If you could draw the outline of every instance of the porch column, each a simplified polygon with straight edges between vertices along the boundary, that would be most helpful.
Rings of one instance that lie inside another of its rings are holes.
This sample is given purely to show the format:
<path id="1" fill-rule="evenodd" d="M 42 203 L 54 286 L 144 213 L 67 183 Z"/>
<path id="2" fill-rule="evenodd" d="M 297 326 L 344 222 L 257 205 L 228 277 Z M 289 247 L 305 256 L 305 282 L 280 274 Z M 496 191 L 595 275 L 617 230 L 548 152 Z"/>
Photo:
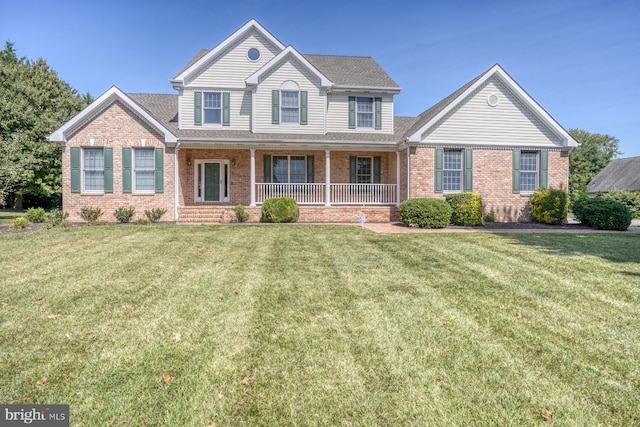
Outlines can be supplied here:
<path id="1" fill-rule="evenodd" d="M 399 206 L 400 202 L 401 194 L 400 183 L 401 177 L 400 170 L 401 166 L 400 157 L 400 151 L 397 151 L 396 154 L 396 187 L 397 185 L 396 192 L 396 206 Z"/>
<path id="2" fill-rule="evenodd" d="M 330 150 L 325 150 L 325 206 L 331 206 L 330 193 L 331 195 L 330 188 Z"/>
<path id="3" fill-rule="evenodd" d="M 256 190 L 255 186 L 256 182 L 255 169 L 255 148 L 251 148 L 250 151 L 250 206 L 256 206 Z"/>

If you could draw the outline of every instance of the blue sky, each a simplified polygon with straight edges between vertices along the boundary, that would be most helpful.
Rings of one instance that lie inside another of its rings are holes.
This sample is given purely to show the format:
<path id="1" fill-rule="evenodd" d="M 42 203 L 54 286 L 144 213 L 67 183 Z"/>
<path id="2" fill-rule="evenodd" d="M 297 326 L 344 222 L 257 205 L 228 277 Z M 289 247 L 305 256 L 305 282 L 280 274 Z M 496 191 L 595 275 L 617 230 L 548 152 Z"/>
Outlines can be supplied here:
<path id="1" fill-rule="evenodd" d="M 301 53 L 372 56 L 404 90 L 396 98 L 396 115 L 417 115 L 496 63 L 500 63 L 521 86 L 566 129 L 582 128 L 588 131 L 613 135 L 619 139 L 622 157 L 640 156 L 640 0 L 404 1 L 249 1 L 187 0 L 179 2 L 122 0 L 102 1 L 37 0 L 33 1 L 0 0 L 0 42 L 13 41 L 19 55 L 34 59 L 43 57 L 60 77 L 80 92 L 89 92 L 96 97 L 114 84 L 127 92 L 174 93 L 169 81 L 199 49 L 213 47 L 253 17 L 286 45 L 292 44 Z"/>

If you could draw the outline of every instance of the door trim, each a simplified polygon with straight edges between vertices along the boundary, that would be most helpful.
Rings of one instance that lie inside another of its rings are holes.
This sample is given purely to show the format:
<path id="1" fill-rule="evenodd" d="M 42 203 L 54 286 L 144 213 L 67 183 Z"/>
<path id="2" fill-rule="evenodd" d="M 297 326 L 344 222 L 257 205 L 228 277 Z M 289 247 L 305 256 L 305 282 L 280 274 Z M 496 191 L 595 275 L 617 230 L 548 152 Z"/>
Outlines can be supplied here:
<path id="1" fill-rule="evenodd" d="M 230 167 L 230 161 L 222 159 L 198 159 L 193 161 L 193 187 L 194 203 L 229 203 L 229 188 L 231 168 Z M 220 164 L 220 201 L 204 201 L 204 163 L 216 163 Z M 202 196 L 198 198 L 198 166 L 201 166 L 203 173 L 201 177 L 202 182 L 201 183 Z M 225 181 L 226 183 L 227 191 L 225 197 Z"/>

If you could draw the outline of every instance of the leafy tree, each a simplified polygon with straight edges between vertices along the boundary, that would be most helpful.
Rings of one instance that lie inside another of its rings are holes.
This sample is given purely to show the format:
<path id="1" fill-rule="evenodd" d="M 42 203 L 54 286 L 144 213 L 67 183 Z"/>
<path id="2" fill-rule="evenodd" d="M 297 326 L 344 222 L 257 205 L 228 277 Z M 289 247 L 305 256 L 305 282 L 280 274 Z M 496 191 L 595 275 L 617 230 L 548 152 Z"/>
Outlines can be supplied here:
<path id="1" fill-rule="evenodd" d="M 581 129 L 571 129 L 569 132 L 573 138 L 577 140 L 580 144 L 571 151 L 569 158 L 569 189 L 572 200 L 586 194 L 586 186 L 614 157 L 621 154 L 618 148 L 619 140 L 609 135 L 605 135 L 594 133 L 590 133 Z"/>
<path id="2" fill-rule="evenodd" d="M 90 94 L 80 95 L 65 82 L 61 80 L 42 58 L 34 61 L 18 57 L 12 43 L 6 42 L 4 50 L 0 50 L 0 204 L 7 204 L 11 195 L 16 195 L 16 207 L 21 207 L 22 196 L 52 197 L 61 193 L 61 147 L 47 140 L 48 135 L 86 106 L 88 101 L 92 98 Z"/>

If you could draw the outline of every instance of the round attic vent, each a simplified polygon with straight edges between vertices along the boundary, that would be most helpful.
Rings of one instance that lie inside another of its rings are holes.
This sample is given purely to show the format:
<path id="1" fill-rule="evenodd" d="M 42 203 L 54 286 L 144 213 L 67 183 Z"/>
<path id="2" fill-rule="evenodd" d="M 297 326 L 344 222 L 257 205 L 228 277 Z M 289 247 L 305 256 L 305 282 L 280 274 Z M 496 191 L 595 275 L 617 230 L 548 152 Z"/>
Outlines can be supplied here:
<path id="1" fill-rule="evenodd" d="M 257 61 L 260 57 L 260 51 L 256 48 L 250 48 L 247 52 L 247 56 L 249 60 L 253 61 Z"/>
<path id="2" fill-rule="evenodd" d="M 487 98 L 487 102 L 489 106 L 494 107 L 498 105 L 499 103 L 499 98 L 497 94 L 490 94 Z"/>

